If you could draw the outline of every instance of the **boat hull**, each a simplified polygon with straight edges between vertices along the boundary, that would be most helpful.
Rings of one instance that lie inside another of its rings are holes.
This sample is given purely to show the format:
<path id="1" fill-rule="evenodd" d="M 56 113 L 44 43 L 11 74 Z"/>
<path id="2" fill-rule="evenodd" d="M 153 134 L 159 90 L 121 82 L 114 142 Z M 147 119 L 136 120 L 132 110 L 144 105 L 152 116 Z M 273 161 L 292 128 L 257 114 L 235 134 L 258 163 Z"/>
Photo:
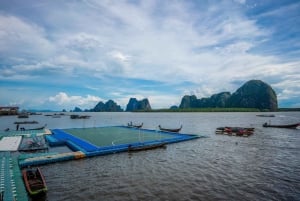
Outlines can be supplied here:
<path id="1" fill-rule="evenodd" d="M 180 131 L 182 128 L 182 124 L 180 128 L 172 129 L 168 128 L 164 128 L 159 125 L 160 126 L 158 126 L 161 131 L 170 132 L 176 132 L 176 133 Z"/>
<path id="2" fill-rule="evenodd" d="M 265 123 L 264 125 L 263 123 L 263 127 L 267 127 L 280 128 L 286 128 L 295 129 L 300 126 L 300 123 L 293 124 L 281 125 L 273 125 Z"/>
<path id="3" fill-rule="evenodd" d="M 45 179 L 39 168 L 35 168 L 37 169 L 28 169 L 22 170 L 22 173 L 25 185 L 27 190 L 30 195 L 31 196 L 35 196 L 46 193 L 47 192 L 47 188 L 46 184 Z"/>

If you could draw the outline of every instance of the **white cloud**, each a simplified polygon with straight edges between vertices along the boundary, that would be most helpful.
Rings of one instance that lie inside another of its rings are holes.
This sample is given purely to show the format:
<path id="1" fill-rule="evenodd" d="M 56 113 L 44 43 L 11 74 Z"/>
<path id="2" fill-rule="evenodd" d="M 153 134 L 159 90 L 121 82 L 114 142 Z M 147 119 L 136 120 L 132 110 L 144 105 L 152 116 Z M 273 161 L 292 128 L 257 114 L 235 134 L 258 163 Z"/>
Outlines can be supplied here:
<path id="1" fill-rule="evenodd" d="M 77 106 L 84 107 L 84 109 L 90 109 L 90 108 L 95 106 L 99 101 L 103 101 L 102 100 L 101 98 L 96 96 L 88 95 L 86 97 L 78 96 L 69 96 L 67 93 L 63 92 L 59 92 L 59 93 L 54 96 L 50 97 L 49 97 L 48 101 L 60 106 L 67 106 L 70 108 Z"/>
<path id="2" fill-rule="evenodd" d="M 33 23 L 29 23 L 17 17 L 8 15 L 0 15 L 0 55 L 5 55 L 8 57 L 31 57 L 37 58 L 41 57 L 45 58 L 53 53 L 53 47 L 50 41 L 47 40 L 45 31 L 40 27 Z"/>
<path id="3" fill-rule="evenodd" d="M 109 91 L 117 91 L 124 86 L 116 85 L 119 80 L 113 80 L 114 84 L 105 82 L 106 86 L 100 86 L 97 80 L 103 80 L 108 76 L 126 79 L 134 79 L 149 80 L 155 82 L 168 83 L 172 86 L 177 83 L 178 89 L 183 93 L 193 91 L 198 97 L 206 97 L 222 91 L 233 91 L 239 88 L 232 81 L 246 81 L 250 79 L 262 79 L 266 82 L 270 81 L 280 93 L 280 97 L 289 97 L 293 95 L 287 90 L 289 86 L 284 84 L 286 80 L 293 82 L 298 79 L 290 75 L 299 75 L 298 70 L 299 62 L 290 62 L 279 57 L 262 55 L 254 51 L 261 48 L 262 42 L 272 37 L 273 31 L 258 25 L 256 16 L 248 18 L 243 10 L 246 0 L 224 1 L 204 4 L 197 1 L 161 1 L 157 0 L 133 1 L 108 1 L 86 0 L 84 1 L 62 2 L 58 4 L 54 1 L 39 5 L 39 12 L 31 12 L 35 7 L 28 4 L 20 6 L 25 14 L 19 13 L 18 17 L 11 15 L 0 15 L 0 58 L 9 59 L 9 65 L 1 67 L 0 80 L 21 80 L 30 81 L 36 76 L 43 80 L 56 78 L 60 76 L 65 78 L 57 81 L 64 86 L 69 86 L 70 78 L 79 77 L 89 89 L 98 89 L 97 92 L 101 91 L 101 87 L 107 87 L 118 86 Z M 68 104 L 75 102 L 83 105 L 89 101 L 93 102 L 92 97 L 68 96 L 71 92 L 67 90 L 48 99 L 53 103 Z M 131 90 L 137 90 L 136 95 L 153 97 L 153 104 L 159 108 L 159 94 L 163 93 L 160 89 L 156 91 L 141 91 L 138 86 L 126 86 L 131 88 L 130 92 L 125 92 L 121 95 L 128 97 Z M 188 82 L 200 86 L 190 89 L 184 88 L 178 84 Z M 121 96 L 112 94 L 112 99 L 117 99 Z M 292 90 L 299 91 L 299 85 Z M 169 99 L 175 103 L 175 96 Z M 127 98 L 121 104 L 127 104 Z M 275 12 L 282 13 L 282 8 Z M 290 6 L 284 9 L 293 10 Z M 274 16 L 272 12 L 266 15 Z M 167 95 L 163 99 L 168 100 Z"/>
<path id="4" fill-rule="evenodd" d="M 246 0 L 233 0 L 236 2 L 241 4 L 245 4 L 246 2 Z"/>
<path id="5" fill-rule="evenodd" d="M 77 50 L 82 51 L 89 51 L 94 50 L 100 47 L 100 48 L 103 46 L 101 42 L 98 38 L 97 36 L 86 33 L 79 33 L 72 36 L 67 39 L 69 40 L 63 41 L 62 42 L 66 47 Z"/>
<path id="6" fill-rule="evenodd" d="M 129 55 L 125 55 L 125 54 L 119 51 L 111 51 L 113 52 L 109 52 L 108 55 L 110 56 L 118 62 L 122 64 L 125 64 L 129 62 L 130 61 L 130 57 Z"/>

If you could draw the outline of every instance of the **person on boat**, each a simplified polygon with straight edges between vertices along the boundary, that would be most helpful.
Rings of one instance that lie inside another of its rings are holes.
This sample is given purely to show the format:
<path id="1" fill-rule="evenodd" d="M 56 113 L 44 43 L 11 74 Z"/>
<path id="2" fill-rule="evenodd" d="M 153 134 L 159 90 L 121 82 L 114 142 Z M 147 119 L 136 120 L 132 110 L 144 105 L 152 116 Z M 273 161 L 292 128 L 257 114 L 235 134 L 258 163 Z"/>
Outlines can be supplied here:
<path id="1" fill-rule="evenodd" d="M 16 125 L 16 129 L 18 132 L 19 128 L 19 124 Z"/>

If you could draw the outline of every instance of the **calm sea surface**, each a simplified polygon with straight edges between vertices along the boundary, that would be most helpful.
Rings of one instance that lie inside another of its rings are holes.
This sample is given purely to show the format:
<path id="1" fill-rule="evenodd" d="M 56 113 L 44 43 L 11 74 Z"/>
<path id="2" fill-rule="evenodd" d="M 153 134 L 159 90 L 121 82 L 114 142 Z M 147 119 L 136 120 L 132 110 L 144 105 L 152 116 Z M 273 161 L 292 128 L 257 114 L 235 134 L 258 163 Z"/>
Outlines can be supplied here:
<path id="1" fill-rule="evenodd" d="M 35 115 L 26 120 L 36 120 L 40 123 L 30 127 L 38 127 L 47 123 L 47 128 L 72 128 L 93 127 L 115 125 L 124 125 L 131 121 L 135 123 L 145 123 L 143 128 L 154 129 L 160 124 L 164 127 L 178 127 L 183 124 L 182 133 L 205 135 L 205 138 L 168 145 L 167 149 L 161 149 L 132 153 L 122 153 L 47 165 L 41 167 L 46 179 L 49 191 L 47 195 L 47 201 L 109 201 L 113 200 L 118 201 L 168 201 L 209 200 L 300 200 L 300 130 L 293 129 L 263 128 L 262 124 L 267 121 L 273 124 L 280 124 L 300 122 L 300 112 L 275 113 L 276 117 L 270 118 L 256 116 L 257 113 L 127 113 L 87 113 L 93 117 L 89 119 L 71 120 L 68 115 L 60 118 L 54 118 L 41 115 Z M 255 127 L 255 134 L 247 138 L 219 135 L 215 135 L 215 129 L 222 126 L 234 126 Z M 23 121 L 15 116 L 5 117 L 1 116 L 0 121 L 0 130 L 7 128 L 15 129 L 14 121 Z M 29 124 L 24 127 L 30 128 Z"/>

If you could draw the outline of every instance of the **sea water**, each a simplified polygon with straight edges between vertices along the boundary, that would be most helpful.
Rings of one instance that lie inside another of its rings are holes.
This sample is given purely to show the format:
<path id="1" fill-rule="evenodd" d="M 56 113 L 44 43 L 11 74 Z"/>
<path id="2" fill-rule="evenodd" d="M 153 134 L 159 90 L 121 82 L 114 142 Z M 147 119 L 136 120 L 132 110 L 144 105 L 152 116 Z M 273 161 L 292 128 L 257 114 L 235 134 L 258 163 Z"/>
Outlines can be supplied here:
<path id="1" fill-rule="evenodd" d="M 257 117 L 255 113 L 123 113 L 85 113 L 85 115 L 91 115 L 91 119 L 71 119 L 66 114 L 58 118 L 41 115 L 32 115 L 28 120 L 37 120 L 39 125 L 23 125 L 29 127 L 38 127 L 47 123 L 47 128 L 80 128 L 125 125 L 129 122 L 137 124 L 143 123 L 145 129 L 157 129 L 159 124 L 163 127 L 174 128 L 183 126 L 181 133 L 205 135 L 205 138 L 167 145 L 167 149 L 161 149 L 131 153 L 121 153 L 41 166 L 48 186 L 47 201 L 66 201 L 83 200 L 87 201 L 102 200 L 108 201 L 113 200 L 129 201 L 134 200 L 138 201 L 143 200 L 156 201 L 216 200 L 300 200 L 300 130 L 294 129 L 262 128 L 263 122 L 270 122 L 274 124 L 288 124 L 300 122 L 300 112 L 274 113 L 276 117 Z M 240 137 L 215 134 L 215 128 L 224 126 L 255 127 L 255 133 L 249 137 Z M 15 129 L 14 121 L 21 121 L 15 116 L 4 117 L 0 116 L 0 129 Z"/>

